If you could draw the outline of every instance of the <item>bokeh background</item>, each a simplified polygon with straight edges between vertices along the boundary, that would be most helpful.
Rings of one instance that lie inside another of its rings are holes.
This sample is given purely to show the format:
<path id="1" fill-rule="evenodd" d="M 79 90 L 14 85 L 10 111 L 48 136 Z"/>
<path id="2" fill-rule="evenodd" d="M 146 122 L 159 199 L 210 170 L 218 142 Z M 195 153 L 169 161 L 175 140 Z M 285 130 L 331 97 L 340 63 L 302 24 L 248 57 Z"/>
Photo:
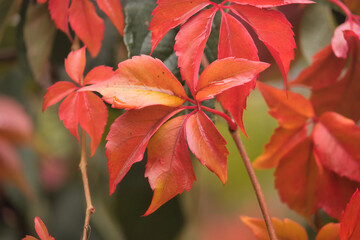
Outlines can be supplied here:
<path id="1" fill-rule="evenodd" d="M 0 0 L 0 239 L 8 240 L 19 239 L 28 234 L 35 236 L 34 217 L 39 216 L 45 223 L 51 235 L 57 239 L 80 239 L 84 218 L 85 202 L 80 172 L 78 168 L 80 157 L 79 145 L 75 138 L 67 131 L 58 117 L 58 105 L 52 107 L 42 113 L 42 101 L 47 88 L 58 80 L 68 80 L 63 64 L 65 58 L 70 50 L 71 44 L 64 33 L 57 31 L 54 24 L 49 17 L 46 5 L 41 5 L 29 0 Z M 147 239 L 166 240 L 172 239 L 185 240 L 199 239 L 216 240 L 255 239 L 251 233 L 240 220 L 240 216 L 261 217 L 255 195 L 239 154 L 229 134 L 226 123 L 221 119 L 215 119 L 218 128 L 228 142 L 228 181 L 224 186 L 217 177 L 193 158 L 193 164 L 197 179 L 192 189 L 174 198 L 148 217 L 142 217 L 151 201 L 152 192 L 144 175 L 146 159 L 140 163 L 135 164 L 112 196 L 109 196 L 108 177 L 105 154 L 105 140 L 101 143 L 94 157 L 89 159 L 88 169 L 90 186 L 96 212 L 91 218 L 91 231 L 90 239 L 127 240 Z M 310 63 L 312 55 L 330 41 L 332 32 L 337 21 L 341 21 L 341 16 L 322 0 L 316 6 L 291 6 L 281 8 L 293 25 L 298 48 L 288 79 L 294 78 L 300 70 Z M 259 92 L 255 90 L 250 95 L 244 121 L 248 137 L 241 136 L 252 161 L 261 154 L 277 123 L 267 113 L 267 107 Z M 102 50 L 97 58 L 87 57 L 87 71 L 98 64 L 116 67 L 117 63 L 127 58 L 128 52 L 123 40 L 103 13 L 98 13 L 105 19 L 106 27 Z M 306 221 L 281 202 L 275 189 L 272 170 L 256 171 L 273 217 L 289 218 L 306 226 Z M 273 66 L 260 76 L 260 80 L 283 89 L 283 85 L 280 73 L 266 49 L 258 42 L 262 61 L 271 62 Z M 122 1 L 125 14 L 131 14 L 136 4 L 145 2 L 144 9 L 151 13 L 156 1 L 148 0 Z M 110 117 L 106 133 L 111 122 L 120 115 L 122 110 L 109 109 Z"/>

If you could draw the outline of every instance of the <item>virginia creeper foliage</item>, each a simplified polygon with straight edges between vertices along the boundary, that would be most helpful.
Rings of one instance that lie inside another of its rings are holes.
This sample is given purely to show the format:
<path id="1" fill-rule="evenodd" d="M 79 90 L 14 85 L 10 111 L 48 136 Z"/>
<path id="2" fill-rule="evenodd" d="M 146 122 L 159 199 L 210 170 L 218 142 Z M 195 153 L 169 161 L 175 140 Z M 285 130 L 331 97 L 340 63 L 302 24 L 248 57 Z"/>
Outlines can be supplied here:
<path id="1" fill-rule="evenodd" d="M 43 107 L 43 111 L 65 98 L 59 108 L 59 118 L 63 121 L 64 125 L 77 139 L 79 141 L 78 125 L 80 125 L 89 135 L 92 141 L 91 144 L 91 155 L 94 155 L 95 151 L 101 140 L 107 120 L 107 108 L 101 99 L 92 92 L 84 91 L 80 92 L 78 90 L 89 84 L 94 84 L 102 81 L 105 79 L 110 78 L 113 74 L 112 68 L 103 66 L 99 66 L 93 69 L 83 78 L 83 75 L 86 63 L 85 47 L 81 48 L 81 49 L 71 52 L 65 61 L 65 67 L 66 71 L 73 82 L 65 81 L 59 81 L 49 88 L 44 98 Z"/>
<path id="2" fill-rule="evenodd" d="M 153 200 L 145 215 L 150 214 L 167 201 L 185 190 L 190 190 L 195 178 L 187 147 L 196 155 L 200 162 L 217 175 L 224 184 L 227 180 L 226 161 L 228 153 L 226 143 L 212 122 L 203 111 L 209 111 L 223 115 L 215 110 L 202 106 L 201 101 L 213 98 L 224 91 L 250 82 L 262 71 L 267 68 L 269 64 L 242 59 L 228 58 L 215 61 L 204 70 L 197 81 L 192 100 L 187 96 L 181 84 L 162 62 L 149 56 L 141 55 L 120 63 L 113 77 L 107 80 L 84 88 L 79 91 L 97 91 L 102 95 L 104 100 L 116 108 L 124 108 L 130 110 L 118 118 L 111 127 L 107 138 L 106 153 L 110 178 L 110 194 L 114 192 L 117 185 L 123 178 L 133 164 L 142 160 L 147 145 L 148 149 L 148 161 L 145 174 L 154 192 Z M 191 113 L 170 119 L 174 115 L 186 109 L 191 110 Z M 185 101 L 192 103 L 195 106 L 181 106 Z M 235 128 L 234 123 L 227 117 L 230 124 Z M 222 71 L 226 65 L 227 72 Z"/>
<path id="3" fill-rule="evenodd" d="M 104 21 L 100 18 L 96 12 L 96 8 L 92 2 L 88 0 L 72 0 L 70 6 L 70 0 L 49 0 L 48 5 L 51 16 L 57 27 L 67 35 L 70 40 L 72 39 L 68 25 L 70 24 L 75 33 L 84 43 L 93 57 L 97 56 L 101 48 L 101 43 L 103 39 L 104 31 Z M 108 16 L 121 35 L 123 35 L 124 23 L 124 18 L 120 1 L 116 0 L 96 0 L 97 4 L 102 11 Z M 44 3 L 48 0 L 37 0 L 38 3 Z"/>
<path id="4" fill-rule="evenodd" d="M 41 240 L 54 240 L 56 239 L 50 236 L 46 227 L 42 220 L 38 217 L 35 217 L 34 221 L 35 223 L 35 228 L 36 232 Z M 27 235 L 26 237 L 21 240 L 37 240 L 37 238 L 30 236 Z"/>

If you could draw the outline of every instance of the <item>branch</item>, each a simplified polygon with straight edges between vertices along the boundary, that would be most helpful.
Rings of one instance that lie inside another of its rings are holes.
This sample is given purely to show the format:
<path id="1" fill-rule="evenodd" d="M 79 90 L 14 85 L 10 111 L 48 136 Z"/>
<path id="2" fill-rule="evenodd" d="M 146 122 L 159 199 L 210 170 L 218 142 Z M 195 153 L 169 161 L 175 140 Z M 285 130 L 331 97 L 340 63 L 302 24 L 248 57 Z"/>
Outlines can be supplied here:
<path id="1" fill-rule="evenodd" d="M 79 166 L 81 172 L 84 190 L 86 202 L 86 208 L 84 225 L 83 229 L 82 240 L 87 240 L 88 238 L 88 231 L 90 227 L 90 216 L 95 212 L 95 208 L 93 207 L 91 197 L 88 179 L 87 172 L 87 166 L 86 145 L 86 134 L 85 130 L 81 129 L 81 142 L 80 140 L 81 148 L 81 157 L 80 161 Z M 75 36 L 72 47 L 72 50 L 76 50 L 80 48 L 80 41 L 78 37 L 79 36 Z M 81 85 L 83 81 L 83 77 L 81 80 Z"/>
<path id="2" fill-rule="evenodd" d="M 253 169 L 249 158 L 240 138 L 239 132 L 237 128 L 234 129 L 233 126 L 229 125 L 229 130 L 234 141 L 235 142 L 240 154 L 251 181 L 256 194 L 261 211 L 269 234 L 270 240 L 278 240 L 275 231 L 274 227 L 272 223 L 268 208 L 259 182 Z M 205 68 L 209 65 L 209 61 L 207 59 L 205 55 L 203 55 L 201 61 L 204 68 Z M 231 120 L 231 113 L 224 109 L 223 110 L 224 114 L 228 116 Z"/>
<path id="3" fill-rule="evenodd" d="M 229 129 L 230 132 L 232 137 L 235 142 L 238 149 L 242 158 L 244 164 L 249 176 L 256 194 L 259 205 L 264 219 L 268 230 L 269 235 L 271 240 L 276 240 L 278 239 L 276 235 L 274 227 L 272 223 L 268 208 L 263 194 L 262 190 L 255 173 L 253 169 L 249 158 L 244 147 L 242 142 L 240 138 L 239 131 L 237 130 L 233 130 Z"/>
<path id="4" fill-rule="evenodd" d="M 88 238 L 87 236 L 88 234 L 90 219 L 91 214 L 95 212 L 95 209 L 92 204 L 89 185 L 88 180 L 87 171 L 87 167 L 86 146 L 86 135 L 85 130 L 81 129 L 81 159 L 79 165 L 80 170 L 81 172 L 84 189 L 86 201 L 86 209 L 84 227 L 83 231 L 82 240 L 87 240 Z"/>

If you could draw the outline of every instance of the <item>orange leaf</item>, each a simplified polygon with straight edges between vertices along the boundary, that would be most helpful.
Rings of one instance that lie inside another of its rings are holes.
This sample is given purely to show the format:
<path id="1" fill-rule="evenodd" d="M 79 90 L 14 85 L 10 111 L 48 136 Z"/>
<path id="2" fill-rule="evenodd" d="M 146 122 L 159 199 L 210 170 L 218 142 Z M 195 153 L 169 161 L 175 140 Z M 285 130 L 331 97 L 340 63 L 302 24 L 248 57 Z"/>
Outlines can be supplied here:
<path id="1" fill-rule="evenodd" d="M 102 82 L 111 78 L 114 76 L 114 72 L 111 67 L 103 66 L 97 66 L 89 71 L 87 75 L 85 76 L 84 80 L 83 85 L 91 84 L 95 84 L 101 82 Z"/>
<path id="2" fill-rule="evenodd" d="M 48 6 L 50 13 L 51 17 L 54 21 L 58 29 L 62 31 L 67 35 L 70 40 L 72 40 L 72 38 L 69 31 L 68 22 L 68 7 L 69 9 L 70 0 L 49 0 Z"/>
<path id="3" fill-rule="evenodd" d="M 261 155 L 253 162 L 253 166 L 258 169 L 265 169 L 270 168 L 277 167 L 280 160 L 289 152 L 301 142 L 307 138 L 307 127 L 306 126 L 296 129 L 287 129 L 280 127 L 276 128 L 270 140 L 265 147 L 265 152 Z"/>
<path id="4" fill-rule="evenodd" d="M 272 223 L 273 223 L 278 240 L 308 240 L 307 234 L 304 228 L 295 222 L 289 219 L 285 219 L 282 221 L 276 218 L 272 218 Z M 264 220 L 252 218 L 244 216 L 241 216 L 241 220 L 250 228 L 258 240 L 269 240 L 269 238 L 266 226 Z"/>
<path id="5" fill-rule="evenodd" d="M 91 156 L 93 156 L 100 141 L 107 121 L 107 110 L 106 106 L 94 93 L 88 92 L 73 92 L 63 101 L 59 108 L 59 118 L 63 121 L 64 125 L 70 132 L 73 135 L 79 140 L 78 125 L 80 125 L 89 135 L 91 139 Z"/>
<path id="6" fill-rule="evenodd" d="M 93 57 L 97 56 L 100 50 L 103 37 L 104 33 L 104 24 L 102 19 L 97 15 L 96 10 L 94 6 L 91 1 L 87 0 L 75 0 L 77 1 L 72 1 L 71 5 L 69 9 L 69 21 L 72 28 L 78 36 L 85 44 L 88 48 L 90 53 Z"/>
<path id="7" fill-rule="evenodd" d="M 246 104 L 247 98 L 252 90 L 255 88 L 256 84 L 256 79 L 254 79 L 240 86 L 232 88 L 223 92 L 217 96 L 217 100 L 221 102 L 222 106 L 231 113 L 234 119 L 241 130 L 246 136 L 245 128 L 243 122 L 243 113 L 246 108 Z"/>
<path id="8" fill-rule="evenodd" d="M 321 208 L 330 216 L 339 220 L 346 206 L 355 190 L 360 187 L 360 184 L 358 183 L 342 177 L 326 169 L 320 164 L 318 164 L 319 172 L 319 177 L 316 183 L 318 185 L 317 188 L 318 203 Z"/>
<path id="9" fill-rule="evenodd" d="M 45 225 L 39 217 L 35 217 L 34 221 L 35 223 L 35 228 L 37 233 L 40 238 L 40 240 L 55 240 L 55 238 L 51 237 L 49 234 L 47 229 Z M 29 237 L 24 238 L 28 240 L 32 239 L 31 237 Z M 32 238 L 34 239 L 36 239 L 36 238 Z"/>
<path id="10" fill-rule="evenodd" d="M 48 88 L 46 93 L 44 97 L 43 107 L 42 108 L 43 112 L 49 107 L 57 103 L 63 99 L 65 97 L 71 93 L 77 90 L 79 87 L 74 84 L 75 83 L 70 82 L 60 81 L 61 82 L 57 82 Z"/>
<path id="11" fill-rule="evenodd" d="M 230 2 L 247 5 L 247 4 L 259 7 L 273 7 L 291 4 L 301 3 L 303 4 L 314 3 L 313 1 L 307 0 L 229 0 Z"/>
<path id="12" fill-rule="evenodd" d="M 207 0 L 158 0 L 157 2 L 158 6 L 154 10 L 152 14 L 154 16 L 150 24 L 149 29 L 152 33 L 151 37 L 152 49 L 151 53 L 156 47 L 160 41 L 166 34 L 170 30 L 175 27 L 185 22 L 186 20 L 199 11 L 209 5 L 209 1 Z"/>
<path id="13" fill-rule="evenodd" d="M 210 170 L 216 174 L 224 185 L 227 179 L 227 156 L 229 153 L 226 147 L 226 142 L 225 140 L 218 131 L 213 123 L 207 116 L 203 111 L 198 111 L 197 113 L 190 116 L 186 124 L 186 134 L 187 140 L 189 147 L 202 164 L 207 166 L 209 170 Z"/>
<path id="14" fill-rule="evenodd" d="M 72 80 L 78 84 L 81 85 L 81 80 L 83 77 L 83 75 L 86 63 L 86 48 L 84 47 L 77 50 L 73 51 L 70 52 L 65 60 L 65 68 L 67 73 Z"/>
<path id="15" fill-rule="evenodd" d="M 311 138 L 309 137 L 301 142 L 285 155 L 280 160 L 275 172 L 275 185 L 278 190 L 281 200 L 286 203 L 289 207 L 305 217 L 311 222 L 311 216 L 315 213 L 318 208 L 317 187 L 316 183 L 318 179 L 318 168 L 312 153 L 312 145 Z"/>
<path id="16" fill-rule="evenodd" d="M 220 59 L 228 57 L 244 58 L 249 60 L 258 61 L 259 59 L 257 54 L 258 52 L 254 42 L 251 36 L 245 27 L 239 21 L 229 14 L 225 13 L 222 16 L 220 31 L 219 41 L 218 48 L 218 58 Z"/>
<path id="17" fill-rule="evenodd" d="M 106 14 L 114 25 L 121 35 L 124 35 L 124 18 L 120 1 L 118 0 L 96 0 L 99 7 L 102 11 L 106 13 Z"/>
<path id="18" fill-rule="evenodd" d="M 216 8 L 212 8 L 207 10 L 202 11 L 198 14 L 189 19 L 185 24 L 181 26 L 180 30 L 175 38 L 176 42 L 174 48 L 178 57 L 178 65 L 179 65 L 182 78 L 184 79 L 191 90 L 195 89 L 197 84 L 198 74 L 203 53 L 206 43 L 211 31 L 212 22 L 214 17 L 217 10 Z"/>
<path id="19" fill-rule="evenodd" d="M 291 85 L 303 85 L 311 87 L 314 90 L 320 89 L 328 86 L 332 84 L 336 83 L 347 61 L 341 58 L 337 58 L 334 54 L 330 45 L 328 45 L 316 54 L 315 54 L 313 58 L 313 62 L 310 66 L 303 70 L 293 82 L 291 82 Z"/>
<path id="20" fill-rule="evenodd" d="M 109 172 L 110 195 L 114 192 L 118 183 L 122 180 L 133 164 L 142 160 L 148 142 L 151 137 L 159 128 L 167 120 L 181 110 L 162 106 L 153 106 L 137 110 L 129 110 L 116 119 L 111 126 L 107 138 L 106 151 L 106 155 L 108 159 L 107 163 Z"/>
<path id="21" fill-rule="evenodd" d="M 154 192 L 153 198 L 150 206 L 144 215 L 149 215 L 170 199 L 181 193 L 185 190 L 189 191 L 191 188 L 193 183 L 196 179 L 194 174 L 190 157 L 187 147 L 185 137 L 185 126 L 187 115 L 183 115 L 170 120 L 164 124 L 150 140 L 148 146 L 148 161 L 146 167 L 146 171 L 145 175 L 149 180 L 150 185 Z"/>
<path id="22" fill-rule="evenodd" d="M 105 101 L 117 108 L 137 109 L 153 105 L 161 105 L 173 107 L 179 106 L 184 102 L 187 97 L 185 92 L 181 84 L 176 78 L 166 67 L 161 61 L 148 56 L 143 55 L 141 56 L 136 56 L 119 64 L 119 68 L 115 73 L 114 77 L 106 81 L 101 82 L 97 84 L 83 88 L 81 91 L 96 91 L 102 94 Z"/>
<path id="23" fill-rule="evenodd" d="M 209 99 L 220 93 L 233 87 L 239 86 L 249 82 L 255 78 L 256 78 L 258 74 L 269 66 L 269 64 L 260 62 L 251 61 L 244 59 L 240 59 L 231 57 L 215 61 L 206 68 L 202 73 L 199 80 L 196 90 L 196 101 L 201 101 Z"/>
<path id="24" fill-rule="evenodd" d="M 286 89 L 287 75 L 290 66 L 290 62 L 294 59 L 294 50 L 296 46 L 293 36 L 293 32 L 291 29 L 291 25 L 280 11 L 259 8 L 247 5 L 240 5 L 236 4 L 231 6 L 235 13 L 252 27 L 260 39 L 266 46 L 274 58 L 280 70 L 284 80 L 285 89 Z"/>
<path id="25" fill-rule="evenodd" d="M 328 223 L 320 229 L 317 235 L 315 240 L 340 240 L 340 224 L 338 223 Z"/>
<path id="26" fill-rule="evenodd" d="M 305 124 L 308 118 L 314 117 L 314 113 L 311 102 L 305 98 L 301 95 L 293 92 L 288 92 L 288 97 L 286 97 L 285 91 L 276 89 L 276 88 L 267 85 L 257 81 L 257 86 L 261 92 L 266 102 L 270 109 L 269 114 L 276 118 L 280 125 L 285 128 L 290 129 L 298 128 Z"/>
<path id="27" fill-rule="evenodd" d="M 313 133 L 313 139 L 315 146 L 315 153 L 320 162 L 327 168 L 342 176 L 352 180 L 360 182 L 360 150 L 359 146 L 360 140 L 360 127 L 356 125 L 353 121 L 333 112 L 329 112 L 323 114 L 320 118 L 318 123 L 315 127 Z"/>
<path id="28" fill-rule="evenodd" d="M 345 210 L 345 211 L 341 219 L 340 228 L 340 232 L 341 240 L 356 240 L 360 239 L 360 193 L 358 189 L 357 189 L 355 193 L 353 195 Z"/>
<path id="29" fill-rule="evenodd" d="M 78 93 L 80 96 L 79 101 L 79 109 L 77 110 L 79 113 L 79 121 L 80 125 L 89 135 L 91 139 L 91 156 L 93 156 L 101 140 L 107 120 L 108 115 L 107 112 L 107 108 L 103 101 L 96 95 L 91 92 L 84 92 Z"/>

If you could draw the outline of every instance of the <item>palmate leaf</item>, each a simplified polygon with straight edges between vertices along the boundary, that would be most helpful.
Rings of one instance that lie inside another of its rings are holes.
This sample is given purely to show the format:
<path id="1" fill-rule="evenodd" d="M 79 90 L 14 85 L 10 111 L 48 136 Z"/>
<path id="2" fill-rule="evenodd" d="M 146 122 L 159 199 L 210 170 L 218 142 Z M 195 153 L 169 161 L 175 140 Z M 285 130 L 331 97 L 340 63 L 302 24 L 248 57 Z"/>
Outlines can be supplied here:
<path id="1" fill-rule="evenodd" d="M 150 185 L 154 192 L 153 198 L 150 206 L 144 215 L 147 215 L 153 212 L 163 204 L 178 194 L 183 192 L 185 190 L 189 191 L 192 187 L 194 181 L 196 180 L 186 142 L 185 135 L 185 126 L 187 118 L 187 115 L 183 115 L 172 119 L 165 123 L 150 140 L 148 146 L 148 158 L 145 175 L 149 180 Z"/>
<path id="2" fill-rule="evenodd" d="M 320 229 L 317 235 L 315 240 L 340 240 L 340 224 L 338 223 L 328 223 Z"/>
<path id="3" fill-rule="evenodd" d="M 108 162 L 110 194 L 114 192 L 117 184 L 121 181 L 134 163 L 141 161 L 147 145 L 152 135 L 159 129 L 162 124 L 179 111 L 178 109 L 162 106 L 152 106 L 137 110 L 130 110 L 123 114 L 112 124 L 107 138 L 106 151 L 106 155 L 108 159 Z"/>
<path id="4" fill-rule="evenodd" d="M 186 134 L 188 145 L 191 150 L 203 165 L 207 166 L 207 168 L 216 174 L 224 185 L 226 183 L 227 177 L 227 156 L 229 153 L 226 147 L 226 142 L 225 140 L 218 131 L 213 123 L 206 115 L 203 111 L 198 111 L 197 113 L 190 116 L 186 124 Z"/>
<path id="5" fill-rule="evenodd" d="M 209 99 L 231 88 L 245 84 L 251 81 L 262 71 L 266 69 L 270 65 L 266 63 L 250 61 L 245 59 L 236 59 L 230 56 L 229 58 L 218 60 L 209 65 L 201 74 L 197 85 L 195 99 L 201 101 Z"/>
<path id="6" fill-rule="evenodd" d="M 340 233 L 341 239 L 353 240 L 358 239 L 360 238 L 360 193 L 358 189 L 357 189 L 347 206 L 341 219 L 340 229 Z"/>
<path id="7" fill-rule="evenodd" d="M 223 3 L 219 5 L 207 0 L 187 1 L 159 0 L 157 6 L 153 12 L 154 17 L 151 22 L 149 28 L 152 32 L 152 49 L 154 49 L 165 34 L 171 29 L 181 24 L 180 31 L 176 38 L 175 49 L 179 58 L 179 65 L 182 69 L 182 77 L 191 83 L 195 81 L 200 66 L 201 56 L 205 46 L 213 20 L 215 12 L 219 10 L 224 14 L 223 7 Z M 263 9 L 263 7 L 271 7 L 295 3 L 313 3 L 305 0 L 303 1 L 267 1 L 262 2 L 250 1 L 229 1 L 235 3 L 229 6 L 233 13 L 237 15 L 252 26 L 259 37 L 269 49 L 278 64 L 286 84 L 286 76 L 289 69 L 290 62 L 294 56 L 293 50 L 295 47 L 291 26 L 282 13 L 274 10 Z M 251 46 L 246 51 L 253 60 L 255 57 L 256 53 L 254 44 L 249 34 L 245 33 L 244 28 L 235 24 L 232 17 L 225 15 L 222 20 L 223 30 L 220 36 L 221 43 L 231 43 L 230 47 L 219 47 L 224 50 L 220 53 L 219 58 L 229 54 L 235 54 L 240 51 L 240 47 L 235 47 L 235 43 L 230 41 L 239 39 L 235 34 L 228 31 L 233 30 L 240 30 L 241 36 L 246 38 L 245 42 L 246 46 Z M 209 9 L 202 11 L 196 15 L 195 14 L 209 5 L 217 5 Z M 193 58 L 193 62 L 188 60 Z M 230 55 L 236 57 L 241 57 L 234 55 Z M 242 45 L 239 41 L 238 45 Z"/>
<path id="8" fill-rule="evenodd" d="M 286 203 L 289 207 L 307 218 L 311 223 L 311 216 L 318 210 L 317 185 L 315 184 L 318 179 L 318 168 L 312 153 L 312 146 L 313 144 L 310 137 L 308 137 L 293 148 L 285 155 L 280 160 L 275 172 L 275 185 L 282 201 Z"/>
<path id="9" fill-rule="evenodd" d="M 358 94 L 360 90 L 360 85 L 358 80 L 360 75 L 359 61 L 360 47 L 360 39 L 358 35 L 352 31 L 347 30 L 343 33 L 347 43 L 347 44 L 342 47 L 349 46 L 348 53 L 349 64 L 346 69 L 345 67 L 347 60 L 342 58 L 337 58 L 332 50 L 334 47 L 327 46 L 317 54 L 315 55 L 313 64 L 301 72 L 299 76 L 293 82 L 294 85 L 304 85 L 308 87 L 312 90 L 310 99 L 317 114 L 320 115 L 328 111 L 334 111 L 339 113 L 356 121 L 360 119 L 360 104 L 352 104 L 360 101 L 360 95 Z"/>
<path id="10" fill-rule="evenodd" d="M 359 146 L 360 140 L 360 127 L 356 125 L 353 121 L 333 112 L 324 113 L 319 119 L 319 123 L 315 127 L 312 136 L 315 146 L 315 154 L 317 158 L 326 168 L 336 173 L 340 176 L 345 177 L 354 181 L 360 182 L 360 150 Z"/>
<path id="11" fill-rule="evenodd" d="M 92 57 L 96 57 L 101 49 L 101 44 L 104 34 L 104 21 L 100 18 L 96 12 L 96 9 L 93 3 L 89 0 L 77 0 L 73 1 L 67 0 L 49 0 L 48 6 L 51 17 L 54 21 L 57 27 L 67 35 L 70 40 L 72 40 L 68 25 L 70 24 L 75 33 L 84 43 L 87 46 Z M 124 23 L 124 18 L 120 1 L 116 0 L 96 0 L 99 7 L 109 18 L 121 35 L 123 35 Z M 45 3 L 47 0 L 37 0 L 38 3 Z"/>
<path id="12" fill-rule="evenodd" d="M 279 240 L 308 240 L 307 234 L 305 230 L 302 226 L 295 222 L 289 219 L 285 219 L 282 221 L 276 218 L 272 218 L 272 222 L 277 236 Z M 269 240 L 268 230 L 263 219 L 249 218 L 251 217 L 241 216 L 241 220 L 248 226 L 258 240 Z"/>
<path id="13" fill-rule="evenodd" d="M 287 97 L 285 91 L 277 89 L 273 87 L 267 85 L 257 81 L 257 86 L 261 92 L 267 104 L 270 108 L 269 114 L 276 118 L 280 125 L 281 126 L 287 129 L 293 129 L 298 128 L 304 125 L 308 119 L 314 117 L 315 115 L 311 102 L 301 95 L 293 92 L 289 92 Z"/>
<path id="14" fill-rule="evenodd" d="M 144 55 L 140 56 L 136 56 L 129 60 L 120 63 L 115 73 L 114 77 L 106 81 L 83 88 L 84 91 L 96 91 L 100 93 L 106 102 L 110 103 L 113 107 L 117 108 L 136 109 L 159 104 L 172 107 L 180 106 L 187 98 L 186 94 L 182 86 L 176 78 L 166 67 L 160 60 L 147 56 Z"/>
<path id="15" fill-rule="evenodd" d="M 89 135 L 91 139 L 91 156 L 95 154 L 96 149 L 100 142 L 107 120 L 107 108 L 103 101 L 97 96 L 94 93 L 83 90 L 86 84 L 92 84 L 101 82 L 113 77 L 113 72 L 110 67 L 100 66 L 96 67 L 89 72 L 82 81 L 86 63 L 85 52 L 85 47 L 78 50 L 70 52 L 65 61 L 65 70 L 74 82 L 69 82 L 61 81 L 48 88 L 48 90 L 44 97 L 43 110 L 44 111 L 49 107 L 59 102 L 64 98 L 66 99 L 61 104 L 59 108 L 59 118 L 63 121 L 64 125 L 70 132 L 73 135 L 79 140 L 78 125 L 80 125 Z"/>
<path id="16" fill-rule="evenodd" d="M 35 217 L 34 221 L 35 223 L 35 228 L 36 232 L 41 240 L 54 240 L 56 239 L 50 236 L 46 227 L 42 220 L 38 217 Z M 34 237 L 30 236 L 27 235 L 26 237 L 21 240 L 38 240 Z"/>

